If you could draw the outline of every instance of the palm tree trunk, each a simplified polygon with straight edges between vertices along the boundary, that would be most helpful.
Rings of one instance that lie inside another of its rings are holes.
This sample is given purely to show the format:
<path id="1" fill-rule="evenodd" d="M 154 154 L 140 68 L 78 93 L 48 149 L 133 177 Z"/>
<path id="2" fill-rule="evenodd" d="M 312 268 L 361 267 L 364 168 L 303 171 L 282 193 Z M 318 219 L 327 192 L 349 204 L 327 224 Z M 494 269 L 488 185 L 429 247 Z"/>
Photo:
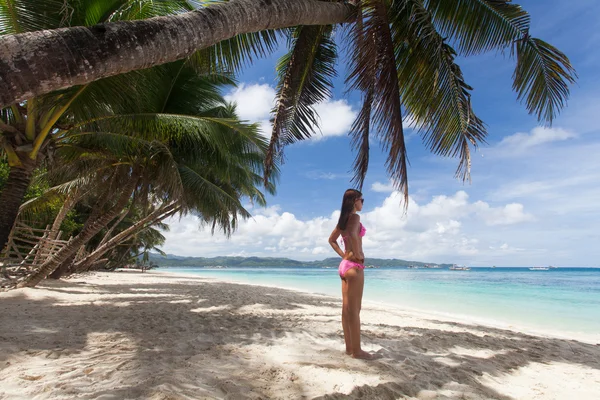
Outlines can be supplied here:
<path id="1" fill-rule="evenodd" d="M 132 21 L 124 21 L 85 27 L 75 27 L 7 35 L 0 38 L 0 81 L 4 90 L 0 92 L 0 109 L 19 101 L 60 89 L 92 82 L 99 79 L 135 70 L 147 68 L 187 57 L 197 50 L 205 48 L 240 34 L 300 25 L 326 25 L 346 22 L 354 15 L 355 6 L 342 2 L 332 2 L 313 0 L 234 0 L 213 5 L 180 15 Z"/>
<path id="2" fill-rule="evenodd" d="M 23 157 L 22 163 L 22 167 L 11 167 L 8 178 L 0 194 L 0 253 L 5 246 L 16 219 L 25 194 L 32 178 L 33 171 L 35 168 L 35 161 L 31 160 L 27 157 Z"/>
<path id="3" fill-rule="evenodd" d="M 48 279 L 59 279 L 67 273 L 72 265 L 75 259 L 78 250 L 72 253 L 64 262 L 63 262 L 50 274 L 48 275 Z"/>
<path id="4" fill-rule="evenodd" d="M 174 204 L 172 204 L 158 209 L 115 236 L 101 245 L 84 259 L 76 263 L 73 269 L 78 272 L 81 272 L 96 261 L 107 252 L 134 234 L 147 227 L 172 215 L 178 211 L 179 207 Z"/>
<path id="5" fill-rule="evenodd" d="M 54 221 L 50 231 L 51 235 L 55 236 L 58 232 L 62 223 L 66 217 L 68 213 L 75 205 L 79 201 L 81 192 L 76 189 L 74 191 L 68 194 L 61 208 Z"/>
<path id="6" fill-rule="evenodd" d="M 133 203 L 130 208 L 126 210 L 123 211 L 120 216 L 112 225 L 108 230 L 98 245 L 98 247 L 102 246 L 105 243 L 110 239 L 114 230 L 123 220 L 129 213 L 132 207 L 133 207 Z"/>
<path id="7" fill-rule="evenodd" d="M 81 232 L 51 258 L 44 263 L 37 272 L 31 275 L 18 285 L 18 287 L 33 287 L 53 272 L 60 265 L 64 262 L 82 246 L 84 245 L 101 230 L 123 210 L 129 200 L 134 188 L 138 181 L 132 178 L 130 182 L 123 190 L 116 204 L 107 212 L 97 218 L 89 224 L 87 224 Z"/>

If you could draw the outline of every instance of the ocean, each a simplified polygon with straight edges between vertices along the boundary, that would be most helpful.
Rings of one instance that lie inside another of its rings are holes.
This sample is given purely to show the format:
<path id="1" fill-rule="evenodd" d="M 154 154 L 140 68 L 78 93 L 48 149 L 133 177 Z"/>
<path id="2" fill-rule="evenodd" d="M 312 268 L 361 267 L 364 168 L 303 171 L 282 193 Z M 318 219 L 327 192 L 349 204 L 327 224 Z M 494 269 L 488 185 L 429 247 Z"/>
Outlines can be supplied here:
<path id="1" fill-rule="evenodd" d="M 538 330 L 567 333 L 600 334 L 600 268 L 560 268 L 541 271 L 532 271 L 527 268 L 473 268 L 469 271 L 454 271 L 447 269 L 415 269 L 388 267 L 365 270 L 365 287 L 363 301 L 387 305 L 397 308 L 422 311 L 507 327 L 513 326 Z M 165 267 L 159 269 L 170 272 L 190 274 L 244 283 L 273 286 L 341 297 L 340 280 L 336 268 L 306 267 L 250 267 L 221 269 L 193 267 Z"/>

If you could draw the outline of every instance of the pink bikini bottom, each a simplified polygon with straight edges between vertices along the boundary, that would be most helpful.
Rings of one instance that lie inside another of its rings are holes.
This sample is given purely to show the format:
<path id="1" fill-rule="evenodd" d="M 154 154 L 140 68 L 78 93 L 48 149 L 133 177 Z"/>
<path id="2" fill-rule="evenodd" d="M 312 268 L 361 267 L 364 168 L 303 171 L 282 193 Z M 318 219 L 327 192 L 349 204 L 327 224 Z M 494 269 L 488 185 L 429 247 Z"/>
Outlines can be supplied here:
<path id="1" fill-rule="evenodd" d="M 342 260 L 339 266 L 338 271 L 341 278 L 343 279 L 347 271 L 353 268 L 356 268 L 360 270 L 364 270 L 365 266 L 359 263 L 349 260 Z"/>

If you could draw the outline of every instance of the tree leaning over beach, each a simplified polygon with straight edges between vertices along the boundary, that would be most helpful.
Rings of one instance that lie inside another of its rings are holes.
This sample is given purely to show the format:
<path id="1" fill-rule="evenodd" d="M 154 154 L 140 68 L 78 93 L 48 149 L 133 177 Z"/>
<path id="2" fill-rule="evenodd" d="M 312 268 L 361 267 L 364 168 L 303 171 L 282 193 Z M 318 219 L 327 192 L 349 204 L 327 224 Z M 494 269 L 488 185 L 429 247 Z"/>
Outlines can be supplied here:
<path id="1" fill-rule="evenodd" d="M 53 136 L 65 130 L 70 124 L 107 114 L 110 110 L 110 101 L 122 101 L 131 89 L 129 82 L 121 77 L 115 77 L 111 80 L 91 82 L 77 87 L 70 87 L 51 93 L 30 94 L 21 101 L 4 105 L 0 111 L 0 150 L 8 159 L 10 171 L 6 184 L 0 195 L 0 251 L 4 246 L 15 220 L 25 192 L 31 181 L 33 172 L 53 150 Z M 81 25 L 92 25 L 100 23 L 184 12 L 192 9 L 187 0 L 163 1 L 155 3 L 147 1 L 137 4 L 124 0 L 110 2 L 95 0 L 76 1 L 70 0 L 0 0 L 0 54 L 9 50 L 10 38 L 43 32 L 62 27 Z M 3 92 L 11 87 L 1 72 L 0 81 Z M 23 81 L 28 79 L 20 65 L 16 79 Z M 50 51 L 40 62 L 52 56 Z"/>
<path id="2" fill-rule="evenodd" d="M 251 216 L 242 204 L 243 198 L 263 207 L 266 199 L 260 189 L 263 183 L 263 164 L 268 142 L 258 131 L 258 125 L 241 123 L 235 114 L 235 107 L 227 103 L 221 95 L 222 88 L 233 83 L 227 76 L 200 74 L 192 59 L 152 68 L 143 78 L 130 76 L 142 101 L 137 104 L 113 104 L 113 109 L 121 112 L 80 123 L 63 133 L 56 152 L 64 164 L 56 172 L 69 177 L 70 181 L 92 181 L 97 189 L 96 202 L 100 206 L 77 236 L 56 254 L 46 261 L 37 272 L 28 277 L 20 286 L 34 286 L 49 275 L 97 234 L 127 215 L 132 207 L 137 207 L 143 216 L 129 226 L 108 235 L 94 247 L 89 248 L 90 254 L 73 265 L 72 271 L 86 269 L 107 252 L 147 228 L 174 214 L 193 213 L 202 222 L 229 235 L 236 227 L 240 218 Z M 273 195 L 275 189 L 272 181 L 265 188 Z"/>
<path id="3" fill-rule="evenodd" d="M 0 157 L 7 157 L 10 169 L 9 175 L 0 196 L 0 252 L 4 246 L 15 221 L 34 170 L 44 162 L 45 158 L 52 155 L 55 137 L 60 136 L 74 124 L 110 114 L 115 103 L 137 103 L 141 98 L 132 85 L 132 77 L 143 76 L 146 71 L 137 71 L 132 74 L 114 76 L 109 79 L 91 80 L 80 86 L 69 87 L 46 94 L 30 95 L 22 101 L 14 102 L 0 110 Z M 12 39 L 32 35 L 44 35 L 58 27 L 85 26 L 180 13 L 193 10 L 193 3 L 187 0 L 142 0 L 134 2 L 127 0 L 117 0 L 109 2 L 101 0 L 0 0 L 0 55 L 5 56 L 9 50 Z M 206 72 L 219 70 L 236 71 L 243 62 L 254 54 L 262 54 L 271 50 L 274 42 L 273 32 L 263 32 L 258 34 L 240 36 L 194 54 L 190 61 Z M 37 51 L 29 47 L 25 53 L 33 53 L 21 67 L 15 79 L 21 82 L 31 82 L 37 78 L 27 76 L 26 69 L 36 64 L 33 54 Z M 6 84 L 6 69 L 0 75 L 1 93 L 13 86 Z M 39 61 L 44 70 L 50 66 L 47 62 L 54 52 L 49 54 L 44 51 L 46 55 Z"/>
<path id="4" fill-rule="evenodd" d="M 357 151 L 354 181 L 361 187 L 368 167 L 369 135 L 373 132 L 388 154 L 386 169 L 396 187 L 408 198 L 407 158 L 402 121 L 404 116 L 414 120 L 427 147 L 437 155 L 460 157 L 456 175 L 468 180 L 470 169 L 470 148 L 484 141 L 487 133 L 483 122 L 476 115 L 470 103 L 470 88 L 455 61 L 456 55 L 467 56 L 492 51 L 507 51 L 517 60 L 513 76 L 513 88 L 530 113 L 535 114 L 538 120 L 551 124 L 569 96 L 568 84 L 575 81 L 575 73 L 567 57 L 557 49 L 529 33 L 529 13 L 507 0 L 368 0 L 351 2 L 308 0 L 233 0 L 206 2 L 207 6 L 184 14 L 141 21 L 129 21 L 5 36 L 1 39 L 0 78 L 7 89 L 0 93 L 0 107 L 14 105 L 30 97 L 187 57 L 199 50 L 243 34 L 280 29 L 291 38 L 291 54 L 281 65 L 281 77 L 266 175 L 286 144 L 311 136 L 315 117 L 311 107 L 329 94 L 332 51 L 331 26 L 348 22 L 354 58 L 348 79 L 349 87 L 362 91 L 364 103 L 351 131 L 353 144 Z"/>

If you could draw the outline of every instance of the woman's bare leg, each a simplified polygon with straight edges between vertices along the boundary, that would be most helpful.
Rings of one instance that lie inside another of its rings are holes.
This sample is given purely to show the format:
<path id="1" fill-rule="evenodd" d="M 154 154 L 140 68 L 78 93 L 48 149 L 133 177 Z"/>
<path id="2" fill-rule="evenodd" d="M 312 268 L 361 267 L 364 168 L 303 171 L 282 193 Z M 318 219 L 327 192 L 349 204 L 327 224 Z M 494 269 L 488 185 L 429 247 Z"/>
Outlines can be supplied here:
<path id="1" fill-rule="evenodd" d="M 352 345 L 349 325 L 347 312 L 344 310 L 348 310 L 348 284 L 346 280 L 342 278 L 342 295 L 343 299 L 342 314 L 342 323 L 343 327 L 344 337 L 346 348 L 346 354 L 351 355 L 352 353 Z"/>
<path id="2" fill-rule="evenodd" d="M 361 349 L 360 318 L 360 314 L 364 284 L 364 271 L 354 268 L 352 268 L 345 273 L 345 277 L 348 286 L 347 297 L 347 303 L 344 309 L 347 318 L 351 342 L 352 357 L 357 358 L 369 359 L 373 356 Z"/>

